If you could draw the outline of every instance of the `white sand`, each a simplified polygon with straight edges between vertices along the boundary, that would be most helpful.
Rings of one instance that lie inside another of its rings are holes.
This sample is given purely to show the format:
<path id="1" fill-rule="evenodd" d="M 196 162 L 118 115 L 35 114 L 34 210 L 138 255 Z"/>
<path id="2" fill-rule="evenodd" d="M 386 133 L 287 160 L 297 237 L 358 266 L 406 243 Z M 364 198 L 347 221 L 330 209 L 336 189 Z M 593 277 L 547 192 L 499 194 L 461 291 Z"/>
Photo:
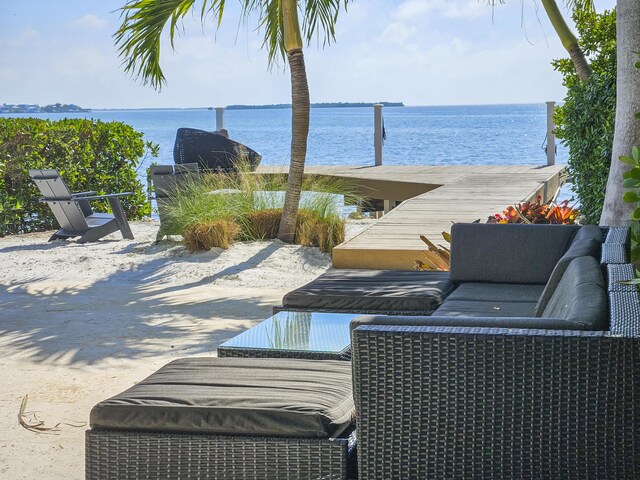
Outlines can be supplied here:
<path id="1" fill-rule="evenodd" d="M 87 422 L 90 409 L 95 403 L 119 392 L 145 377 L 170 360 L 183 356 L 213 355 L 220 343 L 269 316 L 286 292 L 308 282 L 330 267 L 330 257 L 314 248 L 287 245 L 277 241 L 239 243 L 224 251 L 190 254 L 180 243 L 166 241 L 154 246 L 157 222 L 133 222 L 134 241 L 122 240 L 115 234 L 100 242 L 82 245 L 69 241 L 46 242 L 50 234 L 33 234 L 0 238 L 0 479 L 84 479 L 84 428 L 61 425 L 58 434 L 37 434 L 18 425 L 17 417 L 22 398 L 29 395 L 28 411 L 37 411 L 37 417 L 48 426 L 67 421 Z M 349 236 L 361 230 L 367 221 L 350 225 Z"/>

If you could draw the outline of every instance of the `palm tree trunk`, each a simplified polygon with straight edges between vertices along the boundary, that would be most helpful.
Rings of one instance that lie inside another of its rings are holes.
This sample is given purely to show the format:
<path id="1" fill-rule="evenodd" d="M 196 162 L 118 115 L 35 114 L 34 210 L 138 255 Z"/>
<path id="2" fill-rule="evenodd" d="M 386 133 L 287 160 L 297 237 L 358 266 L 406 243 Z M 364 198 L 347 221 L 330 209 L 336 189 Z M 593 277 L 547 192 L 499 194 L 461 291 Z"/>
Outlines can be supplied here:
<path id="1" fill-rule="evenodd" d="M 640 121 L 634 115 L 640 111 L 640 70 L 634 66 L 638 60 L 637 52 L 640 52 L 640 2 L 636 0 L 617 0 L 617 90 L 614 140 L 611 167 L 608 179 L 603 210 L 600 220 L 600 225 L 626 225 L 635 206 L 623 201 L 622 175 L 630 168 L 618 160 L 621 155 L 630 155 L 633 146 L 640 146 Z"/>
<path id="2" fill-rule="evenodd" d="M 303 51 L 299 48 L 287 52 L 291 78 L 292 112 L 292 133 L 290 166 L 281 222 L 279 227 L 278 238 L 285 242 L 290 243 L 294 242 L 297 214 L 301 191 L 307 147 L 307 142 L 309 127 L 310 105 L 310 98 Z"/>
<path id="3" fill-rule="evenodd" d="M 559 9 L 555 0 L 541 0 L 548 17 L 563 45 L 569 54 L 579 77 L 584 83 L 591 75 L 591 69 L 588 62 L 585 57 L 584 53 L 580 47 L 577 39 L 566 23 Z"/>

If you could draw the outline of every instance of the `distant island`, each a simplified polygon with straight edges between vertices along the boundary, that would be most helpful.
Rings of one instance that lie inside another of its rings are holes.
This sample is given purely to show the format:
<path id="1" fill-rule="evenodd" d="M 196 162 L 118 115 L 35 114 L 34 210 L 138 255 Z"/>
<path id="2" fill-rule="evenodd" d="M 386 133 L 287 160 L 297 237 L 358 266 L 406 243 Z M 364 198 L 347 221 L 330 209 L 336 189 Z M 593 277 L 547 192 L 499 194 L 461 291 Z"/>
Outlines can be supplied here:
<path id="1" fill-rule="evenodd" d="M 381 104 L 386 107 L 404 107 L 403 102 L 377 102 L 373 103 L 359 102 L 331 102 L 329 103 L 312 103 L 311 106 L 315 108 L 331 108 L 354 107 L 371 107 L 376 104 Z M 260 109 L 286 109 L 291 108 L 291 104 L 270 104 L 268 105 L 229 105 L 225 108 L 228 110 L 237 110 Z"/>
<path id="2" fill-rule="evenodd" d="M 59 103 L 43 106 L 35 104 L 5 104 L 0 105 L 0 113 L 63 113 L 90 112 L 91 109 L 82 108 L 74 104 L 61 104 Z"/>

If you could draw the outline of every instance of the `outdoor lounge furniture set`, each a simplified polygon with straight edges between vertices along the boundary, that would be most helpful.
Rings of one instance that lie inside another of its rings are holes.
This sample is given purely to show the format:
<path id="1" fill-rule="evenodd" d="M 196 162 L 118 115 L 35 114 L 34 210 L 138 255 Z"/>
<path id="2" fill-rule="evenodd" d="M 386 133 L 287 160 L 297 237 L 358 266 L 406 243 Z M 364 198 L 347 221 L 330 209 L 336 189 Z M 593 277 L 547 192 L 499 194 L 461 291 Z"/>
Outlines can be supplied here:
<path id="1" fill-rule="evenodd" d="M 301 358 L 272 358 L 268 352 L 281 350 L 277 341 L 264 343 L 256 333 L 220 346 L 225 357 L 176 360 L 130 389 L 93 407 L 87 438 L 86 463 L 87 479 L 179 478 L 222 479 L 230 478 L 343 479 L 354 476 L 355 428 L 357 424 L 357 476 L 362 479 L 640 479 L 640 304 L 637 287 L 619 282 L 633 277 L 633 267 L 628 263 L 629 233 L 627 229 L 570 226 L 457 224 L 452 229 L 451 272 L 330 272 L 284 297 L 282 309 L 352 312 L 345 317 L 344 329 L 351 320 L 351 361 Z M 293 336 L 295 345 L 285 356 L 293 356 L 296 349 L 307 353 L 313 340 L 300 342 L 299 333 L 312 340 L 315 319 L 302 315 L 305 325 Z M 282 311 L 269 321 L 281 332 L 287 315 Z M 264 346 L 261 354 L 245 358 Z"/>

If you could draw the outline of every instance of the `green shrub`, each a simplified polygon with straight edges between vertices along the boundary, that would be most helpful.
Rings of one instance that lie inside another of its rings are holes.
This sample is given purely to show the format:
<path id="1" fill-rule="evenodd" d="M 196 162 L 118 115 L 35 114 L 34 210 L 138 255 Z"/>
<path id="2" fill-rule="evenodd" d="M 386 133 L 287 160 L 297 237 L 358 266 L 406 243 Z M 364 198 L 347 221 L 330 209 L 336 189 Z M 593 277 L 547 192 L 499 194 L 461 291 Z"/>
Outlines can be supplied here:
<path id="1" fill-rule="evenodd" d="M 0 118 L 0 234 L 11 234 L 56 229 L 57 224 L 48 206 L 37 201 L 41 194 L 28 175 L 28 169 L 57 169 L 72 192 L 94 190 L 101 194 L 130 191 L 135 194 L 121 199 L 126 215 L 132 221 L 150 213 L 150 207 L 146 199 L 144 188 L 139 182 L 136 169 L 145 155 L 157 156 L 157 146 L 143 140 L 143 135 L 124 123 L 82 119 L 67 119 L 56 121 L 28 118 Z M 107 202 L 91 202 L 96 211 L 107 211 Z"/>
<path id="2" fill-rule="evenodd" d="M 587 82 L 580 82 L 570 58 L 554 60 L 553 65 L 563 76 L 563 83 L 567 88 L 567 95 L 562 106 L 556 108 L 554 119 L 557 126 L 556 134 L 569 149 L 568 171 L 580 203 L 580 210 L 586 223 L 598 223 L 604 201 L 605 188 L 611 162 L 614 128 L 616 92 L 616 24 L 615 9 L 601 14 L 575 9 L 573 17 L 579 36 L 579 42 L 588 57 L 593 74 Z"/>

